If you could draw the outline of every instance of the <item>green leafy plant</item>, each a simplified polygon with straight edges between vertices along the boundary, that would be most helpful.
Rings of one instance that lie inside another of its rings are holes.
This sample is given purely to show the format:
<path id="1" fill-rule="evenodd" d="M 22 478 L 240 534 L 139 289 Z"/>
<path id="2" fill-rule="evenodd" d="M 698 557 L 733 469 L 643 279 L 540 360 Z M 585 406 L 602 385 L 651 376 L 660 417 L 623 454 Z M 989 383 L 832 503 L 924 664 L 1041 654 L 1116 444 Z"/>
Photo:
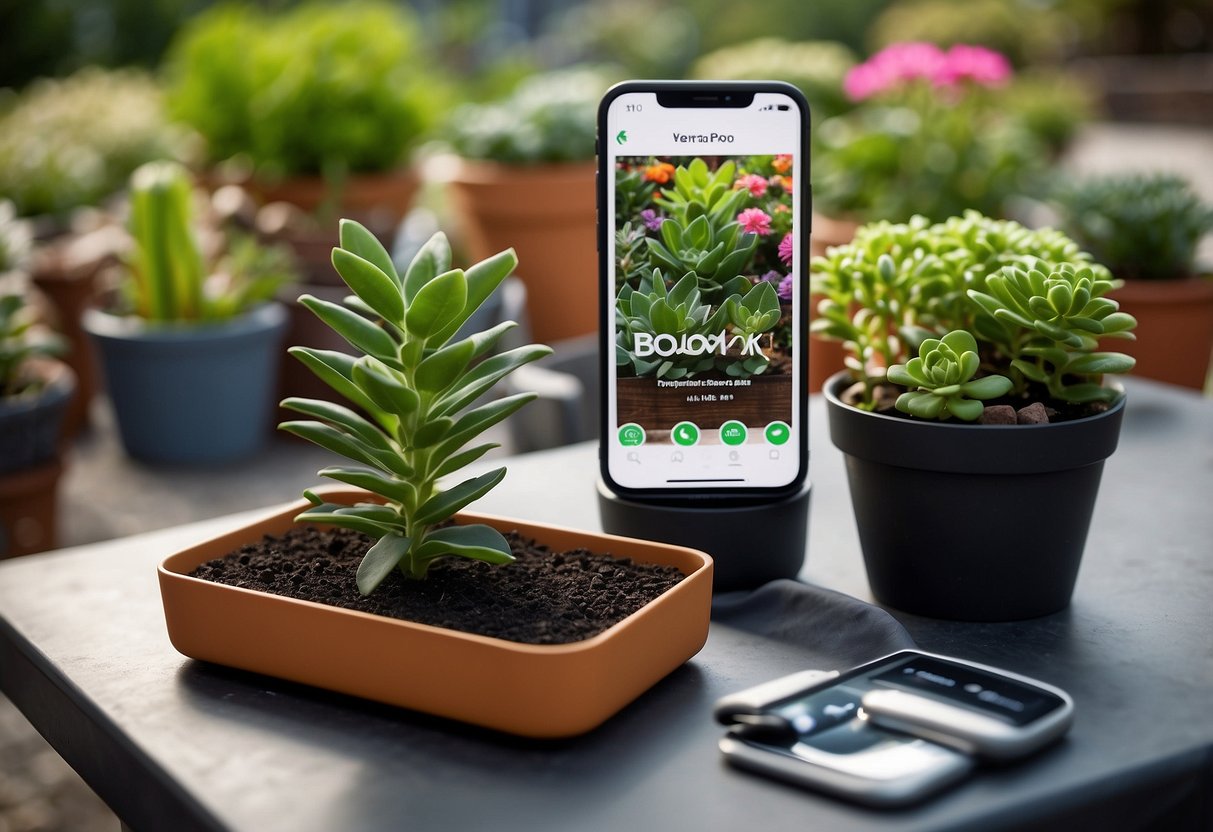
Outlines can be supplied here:
<path id="1" fill-rule="evenodd" d="M 356 571 L 359 590 L 368 595 L 394 570 L 422 579 L 435 559 L 459 555 L 497 564 L 511 562 L 510 547 L 500 533 L 482 524 L 441 526 L 447 519 L 501 482 L 507 470 L 501 467 L 443 490 L 438 482 L 489 452 L 496 444 L 465 445 L 536 397 L 524 393 L 473 406 L 478 398 L 517 367 L 552 353 L 546 346 L 529 345 L 485 358 L 513 321 L 452 341 L 458 330 L 515 267 L 518 259 L 510 249 L 463 270 L 450 268 L 451 252 L 444 234 L 435 234 L 421 249 L 402 277 L 379 241 L 360 224 L 344 219 L 340 226 L 340 247 L 333 250 L 333 265 L 354 294 L 342 305 L 304 295 L 299 300 L 362 355 L 300 347 L 288 350 L 332 388 L 369 416 L 330 402 L 297 398 L 284 399 L 282 406 L 312 418 L 282 423 L 281 428 L 349 458 L 358 465 L 324 468 L 319 475 L 372 491 L 384 500 L 350 506 L 327 503 L 310 491 L 304 493 L 314 505 L 296 518 L 302 522 L 321 522 L 363 532 L 377 539 Z"/>
<path id="2" fill-rule="evenodd" d="M 1118 303 L 1102 295 L 1114 287 L 1113 281 L 1100 278 L 1089 265 L 1076 269 L 1073 264 L 1063 263 L 1049 272 L 1008 267 L 986 279 L 987 293 L 971 289 L 966 294 L 991 317 L 980 319 L 979 330 L 1002 356 L 1009 356 L 1011 367 L 1027 380 L 1043 384 L 1054 399 L 1067 402 L 1111 401 L 1120 394 L 1089 379 L 1094 375 L 1129 372 L 1135 360 L 1121 353 L 1097 352 L 1099 337 L 1129 338 L 1136 321 L 1132 316 L 1118 311 Z M 1066 379 L 1079 379 L 1069 384 Z"/>
<path id="3" fill-rule="evenodd" d="M 168 101 L 171 113 L 205 138 L 208 161 L 219 162 L 238 155 L 249 159 L 261 175 L 321 174 L 338 178 L 347 173 L 388 170 L 397 165 L 431 125 L 441 84 L 429 68 L 416 23 L 402 6 L 370 1 L 329 4 L 312 3 L 274 14 L 249 6 L 219 5 L 192 19 L 173 43 L 165 66 L 169 82 Z"/>
<path id="4" fill-rule="evenodd" d="M 30 254 L 33 235 L 28 222 L 17 217 L 14 203 L 10 200 L 0 198 L 0 276 L 24 264 Z"/>
<path id="5" fill-rule="evenodd" d="M 454 110 L 447 131 L 454 151 L 465 158 L 494 161 L 514 165 L 589 161 L 594 155 L 597 103 L 605 89 L 615 80 L 616 72 L 606 67 L 580 66 L 534 76 L 523 81 L 511 95 L 500 101 L 482 104 L 469 104 Z"/>
<path id="6" fill-rule="evenodd" d="M 18 215 L 64 214 L 80 206 L 93 205 L 122 188 L 133 170 L 146 161 L 173 157 L 178 142 L 175 132 L 168 127 L 160 92 L 155 82 L 143 72 L 132 70 L 104 70 L 90 66 L 65 79 L 37 81 L 19 95 L 0 119 L 0 193 L 15 203 Z"/>
<path id="7" fill-rule="evenodd" d="M 272 298 L 283 284 L 294 278 L 290 265 L 282 261 L 282 254 L 266 253 L 251 239 L 237 239 L 219 280 L 210 280 L 212 273 L 201 253 L 193 225 L 193 189 L 189 174 L 179 163 L 162 161 L 145 164 L 132 174 L 130 230 L 135 244 L 128 258 L 129 278 L 123 289 L 134 314 L 151 321 L 199 321 L 228 319 Z"/>
<path id="8" fill-rule="evenodd" d="M 977 46 L 957 45 L 946 51 L 928 43 L 899 43 L 888 47 L 848 72 L 843 88 L 856 103 L 854 110 L 824 121 L 814 133 L 814 209 L 831 216 L 904 221 L 917 213 L 937 221 L 972 208 L 988 215 L 1002 215 L 1011 196 L 1037 191 L 1047 153 L 1031 130 L 1005 106 L 1006 92 L 1014 77 L 1003 55 Z"/>
<path id="9" fill-rule="evenodd" d="M 1204 203 L 1185 179 L 1171 174 L 1137 174 L 1100 177 L 1070 184 L 1060 189 L 1057 199 L 1067 229 L 1119 278 L 1129 280 L 1161 280 L 1182 278 L 1194 275 L 1196 250 L 1202 237 L 1213 229 L 1213 205 Z"/>
<path id="10" fill-rule="evenodd" d="M 29 361 L 39 357 L 52 357 L 62 355 L 66 347 L 64 341 L 41 326 L 33 309 L 28 303 L 24 294 L 8 286 L 0 285 L 0 399 L 37 391 L 39 384 L 37 376 L 29 372 Z"/>
<path id="11" fill-rule="evenodd" d="M 1115 399 L 1117 391 L 1099 384 L 1102 374 L 1128 372 L 1134 361 L 1119 353 L 1096 352 L 1100 337 L 1132 338 L 1133 317 L 1118 311 L 1118 303 L 1103 296 L 1116 285 L 1104 267 L 1095 263 L 1071 240 L 1053 229 L 1030 230 L 1014 222 L 989 219 L 973 211 L 937 224 L 918 216 L 903 224 L 880 222 L 861 227 L 851 244 L 835 248 L 812 262 L 811 290 L 824 296 L 810 330 L 827 339 L 843 341 L 848 351 L 847 367 L 864 388 L 860 406 L 871 410 L 877 403 L 876 389 L 886 381 L 906 385 L 905 369 L 892 369 L 907 362 L 934 341 L 960 329 L 977 341 L 981 376 L 968 375 L 965 383 L 998 374 L 1011 381 L 1010 395 L 1024 397 L 1034 383 L 1053 401 L 1075 403 Z"/>
<path id="12" fill-rule="evenodd" d="M 716 227 L 706 214 L 700 214 L 690 221 L 677 217 L 667 218 L 660 226 L 660 240 L 647 238 L 649 263 L 675 274 L 690 272 L 694 274 L 706 299 L 716 301 L 747 289 L 751 283 L 740 273 L 749 263 L 758 241 L 757 234 L 744 233 L 737 222 L 727 222 Z"/>
<path id="13" fill-rule="evenodd" d="M 887 375 L 889 381 L 910 389 L 897 398 L 895 405 L 898 410 L 924 418 L 946 418 L 955 416 L 965 421 L 974 421 L 981 415 L 983 408 L 981 401 L 1002 396 L 1012 389 L 1012 380 L 1000 375 L 990 375 L 979 378 L 974 377 L 980 365 L 976 340 L 967 331 L 955 330 L 938 339 L 926 339 L 920 346 L 919 355 L 903 365 L 897 364 L 889 367 Z"/>

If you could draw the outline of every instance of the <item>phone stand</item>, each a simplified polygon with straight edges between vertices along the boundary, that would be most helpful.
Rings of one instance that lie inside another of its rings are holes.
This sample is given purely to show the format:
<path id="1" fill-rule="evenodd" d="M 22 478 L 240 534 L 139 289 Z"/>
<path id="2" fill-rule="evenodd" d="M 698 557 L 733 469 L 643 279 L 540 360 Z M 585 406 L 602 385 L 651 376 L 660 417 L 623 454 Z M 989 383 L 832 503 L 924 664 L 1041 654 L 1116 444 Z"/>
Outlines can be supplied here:
<path id="1" fill-rule="evenodd" d="M 707 552 L 714 560 L 714 592 L 754 588 L 774 579 L 797 577 L 807 556 L 807 530 L 811 485 L 807 480 L 798 494 L 775 501 L 741 505 L 724 505 L 712 500 L 683 500 L 661 504 L 629 500 L 612 493 L 599 477 L 597 488 L 601 523 L 605 532 L 690 547 Z"/>

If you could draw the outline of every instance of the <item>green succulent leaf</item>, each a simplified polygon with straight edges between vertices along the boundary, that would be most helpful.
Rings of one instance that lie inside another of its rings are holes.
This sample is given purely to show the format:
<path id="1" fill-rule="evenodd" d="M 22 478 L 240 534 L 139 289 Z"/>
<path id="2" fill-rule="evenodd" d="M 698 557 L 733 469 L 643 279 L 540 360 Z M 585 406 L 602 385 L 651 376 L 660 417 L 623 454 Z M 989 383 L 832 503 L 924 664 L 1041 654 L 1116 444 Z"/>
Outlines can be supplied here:
<path id="1" fill-rule="evenodd" d="M 421 288 L 440 274 L 447 272 L 450 268 L 451 258 L 451 248 L 445 235 L 437 232 L 423 245 L 406 271 L 402 286 L 404 304 L 411 304 Z"/>
<path id="2" fill-rule="evenodd" d="M 958 398 L 952 398 L 947 400 L 946 407 L 951 414 L 964 421 L 975 421 L 982 415 L 984 408 L 980 401 L 969 400 Z"/>
<path id="3" fill-rule="evenodd" d="M 360 593 L 365 596 L 374 591 L 399 564 L 408 552 L 411 545 L 411 539 L 394 531 L 381 537 L 368 551 L 359 565 L 356 575 L 357 585 Z"/>
<path id="4" fill-rule="evenodd" d="M 361 224 L 352 220 L 342 219 L 339 223 L 339 237 L 340 247 L 375 265 L 399 287 L 401 281 L 391 257 L 378 238 Z"/>
<path id="5" fill-rule="evenodd" d="M 437 276 L 420 288 L 404 316 L 405 325 L 410 334 L 422 339 L 428 339 L 459 319 L 466 305 L 468 293 L 467 281 L 462 270 L 455 269 Z"/>
<path id="6" fill-rule="evenodd" d="M 404 316 L 404 303 L 397 285 L 394 280 L 373 263 L 353 253 L 340 248 L 334 248 L 332 255 L 332 263 L 344 281 L 356 295 L 380 316 L 391 322 L 401 321 Z"/>
<path id="7" fill-rule="evenodd" d="M 496 530 L 481 524 L 470 524 L 439 529 L 428 534 L 415 554 L 419 559 L 429 561 L 439 557 L 454 555 L 471 558 L 498 565 L 511 563 L 514 559 L 508 541 Z"/>
<path id="8" fill-rule="evenodd" d="M 1010 392 L 1013 387 L 1013 382 L 1007 377 L 1000 375 L 990 375 L 967 382 L 961 386 L 961 392 L 966 396 L 983 401 L 1003 396 Z"/>
<path id="9" fill-rule="evenodd" d="M 304 294 L 298 300 L 353 347 L 388 362 L 399 362 L 399 344 L 383 329 L 359 314 L 345 307 Z"/>
<path id="10" fill-rule="evenodd" d="M 458 511 L 485 494 L 503 480 L 507 470 L 503 467 L 476 477 L 471 478 L 443 492 L 437 493 L 418 509 L 414 517 L 414 521 L 428 525 L 440 522 L 452 516 Z"/>

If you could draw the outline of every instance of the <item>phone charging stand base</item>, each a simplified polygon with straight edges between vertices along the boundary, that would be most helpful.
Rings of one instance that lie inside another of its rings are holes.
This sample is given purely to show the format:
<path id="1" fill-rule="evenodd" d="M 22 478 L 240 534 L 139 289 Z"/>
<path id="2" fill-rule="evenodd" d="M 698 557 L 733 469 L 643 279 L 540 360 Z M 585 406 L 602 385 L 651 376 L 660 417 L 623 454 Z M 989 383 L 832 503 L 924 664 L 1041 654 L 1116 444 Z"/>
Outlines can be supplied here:
<path id="1" fill-rule="evenodd" d="M 600 477 L 597 484 L 599 510 L 602 527 L 608 533 L 680 545 L 705 551 L 714 559 L 714 592 L 751 589 L 778 578 L 796 578 L 804 564 L 807 551 L 807 533 L 811 486 L 807 480 L 798 494 L 770 502 L 730 506 L 706 500 L 699 504 L 689 501 L 672 504 L 661 504 L 628 500 L 610 491 Z"/>

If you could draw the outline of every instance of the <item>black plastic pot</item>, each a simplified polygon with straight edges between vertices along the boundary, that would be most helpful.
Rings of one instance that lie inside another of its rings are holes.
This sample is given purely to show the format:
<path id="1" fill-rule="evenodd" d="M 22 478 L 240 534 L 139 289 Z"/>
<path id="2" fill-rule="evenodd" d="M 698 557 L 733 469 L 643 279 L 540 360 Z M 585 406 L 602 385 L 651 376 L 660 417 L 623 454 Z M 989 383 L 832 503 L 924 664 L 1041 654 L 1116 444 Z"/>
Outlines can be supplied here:
<path id="1" fill-rule="evenodd" d="M 1066 608 L 1073 592 L 1105 459 L 1116 449 L 1124 407 L 1124 397 L 1104 413 L 1083 419 L 1044 425 L 995 426 L 915 420 L 865 412 L 843 403 L 838 397 L 851 381 L 846 373 L 838 373 L 825 386 L 831 440 L 844 453 L 856 520 L 872 593 L 883 604 L 928 617 L 973 621 L 1006 621 L 1044 616 Z"/>

